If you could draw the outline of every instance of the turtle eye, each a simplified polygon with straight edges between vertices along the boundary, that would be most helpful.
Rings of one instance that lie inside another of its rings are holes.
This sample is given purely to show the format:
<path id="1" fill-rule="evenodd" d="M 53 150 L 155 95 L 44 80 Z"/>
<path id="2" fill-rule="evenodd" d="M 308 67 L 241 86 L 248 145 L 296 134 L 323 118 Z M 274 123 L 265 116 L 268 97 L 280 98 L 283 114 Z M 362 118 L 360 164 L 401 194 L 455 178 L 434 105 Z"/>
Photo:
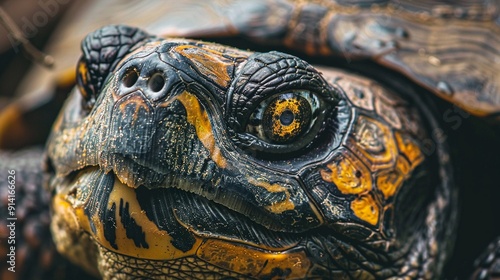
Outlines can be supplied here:
<path id="1" fill-rule="evenodd" d="M 279 94 L 264 100 L 251 115 L 247 126 L 246 131 L 271 144 L 286 144 L 294 141 L 308 133 L 314 125 L 318 111 L 320 108 L 320 102 L 316 96 L 312 92 L 305 90 L 299 90 Z"/>
<path id="2" fill-rule="evenodd" d="M 226 111 L 227 123 L 232 133 L 232 140 L 239 147 L 256 157 L 265 159 L 278 160 L 296 156 L 319 144 L 326 129 L 328 123 L 335 111 L 339 96 L 337 90 L 324 79 L 319 72 L 306 62 L 299 58 L 288 54 L 273 51 L 266 53 L 256 53 L 250 56 L 237 72 L 227 96 Z"/>

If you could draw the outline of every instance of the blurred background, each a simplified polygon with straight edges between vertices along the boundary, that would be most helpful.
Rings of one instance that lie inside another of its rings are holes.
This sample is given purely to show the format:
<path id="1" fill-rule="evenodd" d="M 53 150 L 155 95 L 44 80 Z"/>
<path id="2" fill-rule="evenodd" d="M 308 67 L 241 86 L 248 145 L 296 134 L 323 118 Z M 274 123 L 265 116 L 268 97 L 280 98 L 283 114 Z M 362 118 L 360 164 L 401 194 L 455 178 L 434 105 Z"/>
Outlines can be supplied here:
<path id="1" fill-rule="evenodd" d="M 26 38 L 30 40 L 33 45 L 39 49 L 43 49 L 49 38 L 52 32 L 60 21 L 64 13 L 77 1 L 69 0 L 53 0 L 49 1 L 31 0 L 1 0 L 0 5 L 21 30 Z M 4 107 L 13 96 L 15 95 L 22 77 L 27 73 L 32 63 L 22 51 L 19 45 L 2 25 L 0 28 L 0 109 Z"/>

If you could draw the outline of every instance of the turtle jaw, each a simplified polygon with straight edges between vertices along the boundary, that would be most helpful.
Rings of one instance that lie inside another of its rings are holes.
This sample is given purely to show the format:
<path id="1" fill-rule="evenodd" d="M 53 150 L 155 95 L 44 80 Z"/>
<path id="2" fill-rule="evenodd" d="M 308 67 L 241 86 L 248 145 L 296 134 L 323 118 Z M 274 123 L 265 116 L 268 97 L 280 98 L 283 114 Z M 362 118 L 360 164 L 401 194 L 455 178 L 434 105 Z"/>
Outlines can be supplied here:
<path id="1" fill-rule="evenodd" d="M 196 268 L 199 272 L 192 278 L 233 276 L 239 279 L 243 275 L 259 278 L 277 271 L 290 278 L 303 278 L 310 274 L 315 266 L 324 266 L 332 270 L 324 276 L 338 270 L 338 277 L 342 276 L 343 262 L 350 263 L 354 260 L 342 261 L 354 252 L 367 252 L 368 248 L 363 245 L 361 251 L 353 242 L 339 236 L 331 229 L 327 231 L 323 228 L 298 234 L 291 234 L 274 232 L 223 206 L 199 196 L 173 187 L 150 189 L 143 187 L 133 188 L 122 183 L 113 172 L 106 172 L 96 166 L 83 168 L 71 177 L 53 179 L 59 191 L 53 199 L 54 221 L 52 228 L 59 251 L 95 274 L 97 266 L 102 276 L 110 278 L 115 275 L 121 275 L 135 266 L 134 272 L 123 277 L 140 277 L 159 273 L 157 277 L 179 273 L 169 268 L 188 262 L 194 265 L 184 267 L 188 271 Z M 317 256 L 328 256 L 332 251 L 345 256 L 337 260 L 338 264 L 326 262 Z M 373 243 L 379 254 L 394 249 L 377 241 Z M 420 240 L 415 240 L 410 244 L 404 244 L 404 252 L 410 252 L 414 245 L 419 247 Z M 359 275 L 374 275 L 362 268 Z M 149 269 L 153 263 L 155 267 L 163 267 L 158 271 Z M 363 261 L 373 261 L 373 267 L 379 267 L 376 259 Z"/>
<path id="2" fill-rule="evenodd" d="M 173 263 L 188 259 L 197 259 L 199 264 L 221 266 L 230 271 L 234 270 L 244 274 L 256 276 L 270 272 L 275 267 L 291 267 L 290 275 L 305 275 L 311 264 L 304 250 L 298 246 L 303 237 L 299 234 L 278 233 L 270 231 L 239 214 L 204 198 L 175 188 L 148 189 L 144 187 L 132 188 L 120 182 L 113 172 L 106 173 L 98 167 L 88 167 L 79 171 L 73 179 L 59 180 L 59 193 L 54 196 L 52 204 L 55 217 L 55 221 L 52 227 L 59 251 L 78 263 L 85 261 L 83 265 L 95 274 L 96 263 L 104 275 L 113 261 L 113 267 L 128 265 L 118 260 L 125 258 L 133 258 L 137 262 Z M 82 241 L 89 246 L 85 248 L 75 244 Z M 106 253 L 111 259 L 102 258 Z"/>

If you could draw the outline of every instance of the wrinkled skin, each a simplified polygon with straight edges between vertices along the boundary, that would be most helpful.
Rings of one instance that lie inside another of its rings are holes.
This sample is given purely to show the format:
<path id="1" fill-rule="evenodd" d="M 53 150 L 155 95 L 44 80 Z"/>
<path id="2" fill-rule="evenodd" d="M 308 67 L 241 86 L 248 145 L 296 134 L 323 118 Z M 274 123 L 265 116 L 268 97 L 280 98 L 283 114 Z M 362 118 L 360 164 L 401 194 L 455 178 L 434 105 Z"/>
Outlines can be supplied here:
<path id="1" fill-rule="evenodd" d="M 431 130 L 437 128 L 431 112 L 411 91 L 396 93 L 372 80 L 335 69 L 317 70 L 299 58 L 279 52 L 252 53 L 214 44 L 191 41 L 150 37 L 132 28 L 111 26 L 91 34 L 83 44 L 84 54 L 79 67 L 80 86 L 73 91 L 54 126 L 47 148 L 53 211 L 52 231 L 59 252 L 92 273 L 107 278 L 148 277 L 199 278 L 304 278 L 369 279 L 399 277 L 434 279 L 439 276 L 449 252 L 455 226 L 456 196 L 452 190 L 451 169 L 445 146 L 439 144 L 434 152 L 424 149 Z M 108 41 L 122 40 L 111 48 L 127 47 L 127 52 L 110 52 Z M 91 70 L 104 63 L 109 73 Z M 138 42 L 129 45 L 123 35 Z"/>

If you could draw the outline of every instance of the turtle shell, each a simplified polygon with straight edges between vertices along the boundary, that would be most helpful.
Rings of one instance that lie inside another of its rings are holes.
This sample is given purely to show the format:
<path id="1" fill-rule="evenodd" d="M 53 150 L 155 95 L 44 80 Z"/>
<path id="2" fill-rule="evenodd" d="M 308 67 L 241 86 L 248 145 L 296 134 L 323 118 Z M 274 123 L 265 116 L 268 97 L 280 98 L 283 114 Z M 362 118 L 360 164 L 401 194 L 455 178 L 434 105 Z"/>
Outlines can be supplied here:
<path id="1" fill-rule="evenodd" d="M 499 77 L 500 61 L 500 4 L 495 1 L 457 1 L 450 3 L 435 1 L 347 1 L 255 1 L 243 4 L 237 1 L 224 8 L 221 13 L 228 20 L 224 27 L 219 29 L 222 34 L 237 34 L 267 43 L 273 42 L 300 51 L 312 56 L 341 56 L 348 60 L 370 60 L 401 73 L 438 96 L 475 116 L 497 118 L 500 108 L 500 81 Z M 189 31 L 181 35 L 189 35 L 193 31 Z"/>
<path id="2" fill-rule="evenodd" d="M 401 73 L 433 93 L 476 116 L 497 118 L 500 111 L 499 83 L 500 54 L 498 47 L 500 43 L 500 3 L 493 1 L 456 1 L 452 4 L 434 1 L 337 1 L 261 1 L 248 2 L 236 1 L 223 6 L 211 1 L 210 14 L 214 11 L 225 19 L 224 24 L 206 23 L 181 29 L 176 23 L 176 32 L 172 33 L 168 28 L 162 29 L 155 26 L 152 30 L 155 34 L 211 37 L 238 34 L 267 44 L 276 43 L 298 50 L 312 56 L 340 56 L 350 60 L 370 60 Z"/>

